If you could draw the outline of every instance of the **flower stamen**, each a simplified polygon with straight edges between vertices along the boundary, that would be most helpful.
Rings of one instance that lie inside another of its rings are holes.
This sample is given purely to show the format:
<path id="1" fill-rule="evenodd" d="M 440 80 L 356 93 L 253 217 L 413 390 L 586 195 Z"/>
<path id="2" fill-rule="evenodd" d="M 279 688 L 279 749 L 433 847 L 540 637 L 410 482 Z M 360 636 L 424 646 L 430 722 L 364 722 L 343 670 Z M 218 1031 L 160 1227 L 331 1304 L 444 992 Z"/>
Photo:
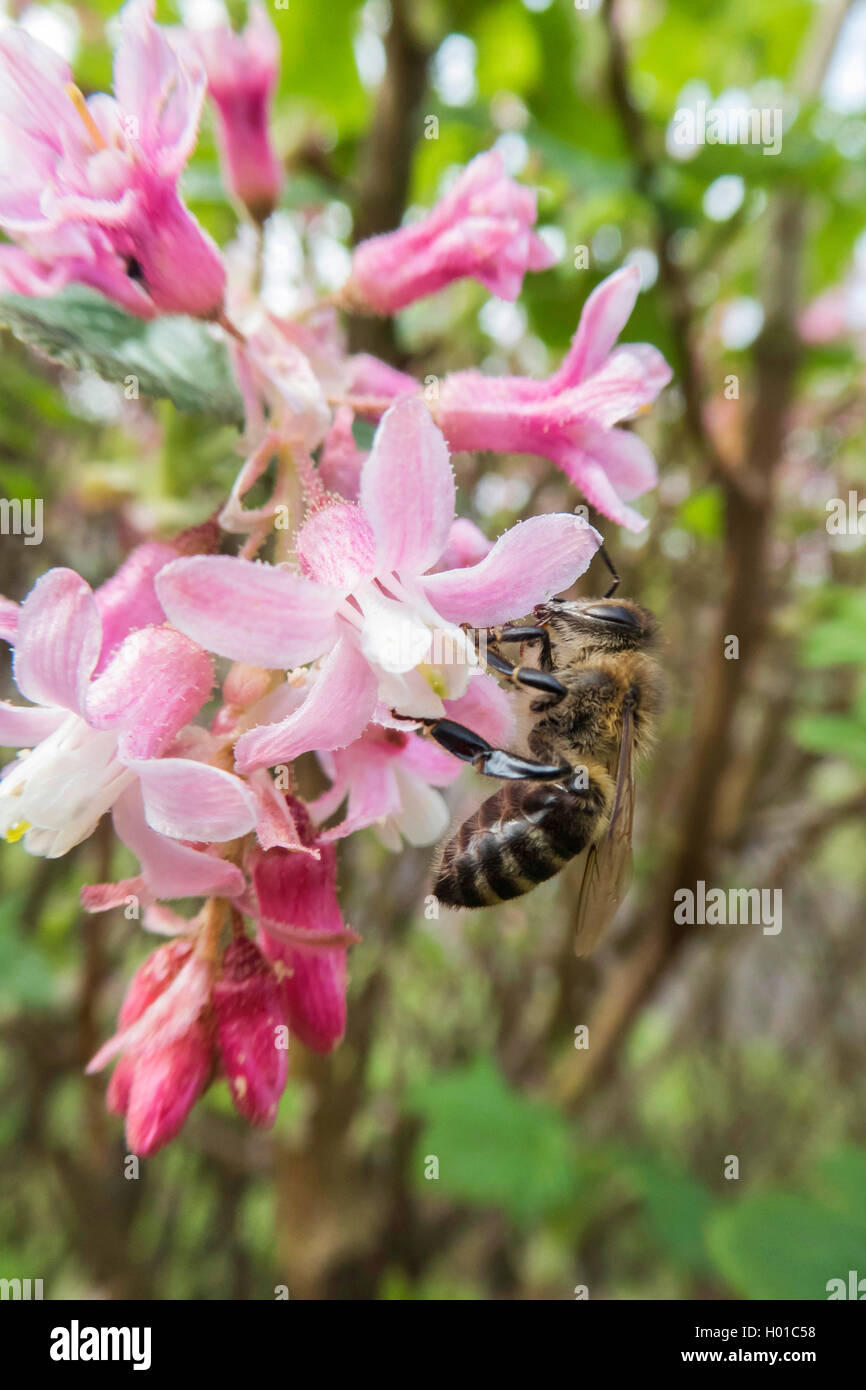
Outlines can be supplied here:
<path id="1" fill-rule="evenodd" d="M 96 149 L 107 149 L 107 143 L 87 106 L 85 98 L 79 88 L 74 83 L 67 83 L 64 90 L 74 106 Z"/>

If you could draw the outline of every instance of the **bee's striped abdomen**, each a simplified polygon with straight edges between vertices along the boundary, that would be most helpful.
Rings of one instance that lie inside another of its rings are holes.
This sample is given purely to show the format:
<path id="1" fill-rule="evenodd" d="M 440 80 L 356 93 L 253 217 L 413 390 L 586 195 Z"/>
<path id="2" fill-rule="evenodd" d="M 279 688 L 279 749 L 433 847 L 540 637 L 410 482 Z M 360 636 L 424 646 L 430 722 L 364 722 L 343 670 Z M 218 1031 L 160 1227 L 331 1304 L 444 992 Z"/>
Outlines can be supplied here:
<path id="1" fill-rule="evenodd" d="M 461 826 L 445 847 L 436 880 L 435 894 L 443 904 L 459 907 L 484 907 L 522 895 L 557 872 L 595 838 L 607 810 L 608 792 L 602 783 L 591 780 L 587 789 L 572 791 L 559 786 L 524 782 L 507 784 L 482 804 L 478 811 Z"/>

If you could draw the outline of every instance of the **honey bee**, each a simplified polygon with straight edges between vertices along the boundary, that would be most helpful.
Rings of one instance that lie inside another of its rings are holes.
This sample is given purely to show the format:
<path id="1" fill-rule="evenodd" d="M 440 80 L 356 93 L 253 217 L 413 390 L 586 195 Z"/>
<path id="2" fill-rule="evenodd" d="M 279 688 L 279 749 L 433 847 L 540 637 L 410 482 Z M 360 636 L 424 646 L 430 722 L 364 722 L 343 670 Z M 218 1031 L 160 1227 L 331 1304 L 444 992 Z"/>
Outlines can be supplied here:
<path id="1" fill-rule="evenodd" d="M 552 600 L 534 609 L 534 624 L 512 624 L 489 631 L 486 664 L 526 693 L 523 741 L 527 754 L 496 749 L 470 730 L 448 719 L 422 721 L 430 737 L 484 774 L 508 780 L 446 841 L 435 868 L 435 895 L 442 904 L 463 908 L 487 907 L 523 895 L 558 872 L 569 860 L 586 855 L 577 913 L 576 952 L 590 951 L 603 927 L 612 919 L 630 884 L 635 761 L 650 745 L 660 700 L 661 672 L 655 653 L 658 630 L 654 615 L 633 601 L 611 598 L 619 582 L 608 556 L 603 556 L 615 579 L 602 599 Z M 537 665 L 516 666 L 501 655 L 499 646 L 511 642 L 535 648 Z"/>

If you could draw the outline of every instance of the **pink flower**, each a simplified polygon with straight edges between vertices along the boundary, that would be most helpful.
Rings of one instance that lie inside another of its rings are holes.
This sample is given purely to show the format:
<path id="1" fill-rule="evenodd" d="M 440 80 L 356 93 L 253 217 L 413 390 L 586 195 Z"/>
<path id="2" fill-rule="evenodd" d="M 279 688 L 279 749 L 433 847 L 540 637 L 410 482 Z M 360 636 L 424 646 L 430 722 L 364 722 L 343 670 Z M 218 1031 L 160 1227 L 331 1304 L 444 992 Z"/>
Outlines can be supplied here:
<path id="1" fill-rule="evenodd" d="M 308 693 L 288 685 L 270 695 L 259 727 L 250 728 L 236 742 L 236 766 L 243 771 L 290 761 L 304 751 L 341 748 L 359 738 L 379 706 L 399 708 L 407 717 L 443 714 L 443 697 L 458 698 L 477 669 L 474 649 L 458 623 L 484 627 L 519 616 L 571 584 L 587 566 L 601 539 L 582 518 L 570 514 L 537 516 L 508 530 L 477 565 L 429 573 L 450 543 L 456 489 L 444 440 L 420 399 L 398 401 L 384 416 L 361 474 L 358 504 L 338 503 L 314 512 L 295 538 L 301 573 L 230 557 L 203 556 L 171 563 L 156 580 L 160 599 L 171 621 L 209 650 L 267 668 L 292 668 L 325 657 L 318 671 L 310 675 Z"/>
<path id="2" fill-rule="evenodd" d="M 375 824 L 386 847 L 399 851 L 403 837 L 415 846 L 434 844 L 448 828 L 449 812 L 442 797 L 434 788 L 452 783 L 463 771 L 458 761 L 433 744 L 402 730 L 370 724 L 360 738 L 346 748 L 319 756 L 333 786 L 312 804 L 311 811 L 319 821 L 329 817 L 348 796 L 346 817 L 339 825 L 323 833 L 324 840 L 340 839 L 361 828 Z"/>
<path id="3" fill-rule="evenodd" d="M 558 371 L 547 381 L 505 377 L 488 377 L 473 369 L 445 377 L 434 414 L 453 450 L 487 450 L 541 455 L 554 461 L 599 511 L 630 530 L 639 531 L 647 524 L 644 518 L 625 503 L 653 487 L 658 477 L 655 462 L 647 446 L 636 434 L 614 427 L 646 409 L 671 378 L 671 370 L 660 353 L 648 343 L 613 347 L 633 307 L 641 280 L 636 266 L 615 272 L 595 289 L 585 304 L 571 348 Z"/>
<path id="4" fill-rule="evenodd" d="M 532 229 L 536 219 L 536 198 L 534 192 L 507 177 L 500 152 L 492 150 L 473 159 L 447 194 L 423 220 L 360 243 L 354 254 L 350 277 L 344 292 L 345 298 L 377 313 L 390 314 L 456 280 L 470 275 L 501 299 L 515 300 L 520 292 L 525 272 L 549 269 L 556 257 Z"/>
<path id="5" fill-rule="evenodd" d="M 859 276 L 851 275 L 845 284 L 831 287 L 818 296 L 807 305 L 800 316 L 798 326 L 803 341 L 810 345 L 821 345 L 854 334 L 862 338 L 866 322 L 866 279 L 861 268 Z"/>
<path id="6" fill-rule="evenodd" d="M 254 852 L 249 867 L 261 946 L 281 977 L 291 1033 L 314 1051 L 328 1053 L 341 1041 L 346 1023 L 347 947 L 360 939 L 344 923 L 336 896 L 336 856 L 334 848 L 315 838 L 308 820 L 304 828 L 304 840 L 316 855 L 292 853 L 282 849 Z M 301 818 L 304 810 L 295 802 L 294 813 Z"/>
<path id="7" fill-rule="evenodd" d="M 73 84 L 71 70 L 62 58 L 23 31 L 10 25 L 0 35 L 0 226 L 32 259 L 4 257 L 7 280 L 12 274 L 26 292 L 28 274 L 33 288 L 78 280 L 110 295 L 139 316 L 173 312 L 208 317 L 220 310 L 226 278 L 218 250 L 180 200 L 176 183 L 195 143 L 204 89 L 204 74 L 198 66 L 183 62 L 163 31 L 152 20 L 153 0 L 130 0 L 122 12 L 122 35 L 115 61 L 115 99 L 100 93 L 86 100 Z"/>
<path id="8" fill-rule="evenodd" d="M 346 819 L 319 834 L 324 843 L 343 838 L 363 827 L 374 825 L 387 849 L 400 850 L 403 838 L 416 847 L 436 843 L 448 828 L 450 813 L 443 798 L 436 788 L 452 784 L 463 772 L 463 764 L 432 742 L 398 727 L 370 724 L 358 740 L 341 751 L 319 754 L 319 759 L 333 785 L 309 806 L 312 817 L 320 822 L 330 817 L 347 798 Z M 444 702 L 447 716 L 465 724 L 494 744 L 507 744 L 513 732 L 514 720 L 510 699 L 490 677 L 481 674 L 471 681 L 466 695 L 458 700 Z"/>
<path id="9" fill-rule="evenodd" d="M 202 1019 L 211 989 L 211 968 L 185 939 L 177 939 L 162 946 L 137 970 L 120 1011 L 118 1032 L 102 1046 L 87 1067 L 88 1075 L 97 1071 L 116 1055 L 122 1054 L 109 1087 L 107 1105 L 114 1114 L 125 1114 L 127 1142 L 132 1151 L 144 1157 L 154 1153 L 178 1133 L 194 1103 L 206 1088 L 213 1074 L 214 1048 L 212 1032 Z"/>
<path id="10" fill-rule="evenodd" d="M 283 173 L 270 142 L 268 127 L 269 108 L 279 72 L 280 50 L 278 37 L 263 5 L 254 1 L 250 6 L 250 18 L 243 33 L 235 33 L 227 23 L 195 34 L 196 47 L 206 69 L 209 93 L 217 110 L 219 143 L 224 179 L 228 188 L 247 208 L 255 220 L 263 223 L 273 210 L 279 198 Z"/>
<path id="11" fill-rule="evenodd" d="M 340 406 L 335 413 L 333 422 L 324 441 L 319 462 L 319 475 L 323 484 L 328 490 L 339 494 L 348 501 L 358 501 L 361 471 L 366 455 L 356 444 L 352 429 L 353 413 L 348 407 Z"/>
<path id="12" fill-rule="evenodd" d="M 142 592 L 152 591 L 153 575 L 139 555 L 145 577 L 121 598 L 119 589 L 104 594 L 105 624 L 98 600 L 84 580 L 70 569 L 52 569 L 39 580 L 21 606 L 15 638 L 14 677 L 21 693 L 34 703 L 26 707 L 0 704 L 0 744 L 28 750 L 5 769 L 0 782 L 0 833 L 23 842 L 30 853 L 56 858 L 90 835 L 103 814 L 113 808 L 122 821 L 142 814 L 152 833 L 182 840 L 222 842 L 247 832 L 256 822 L 255 799 L 233 774 L 171 753 L 176 736 L 208 697 L 212 681 L 211 661 L 188 637 L 166 626 L 127 629 L 134 613 L 142 617 Z"/>
<path id="13" fill-rule="evenodd" d="M 287 1047 L 283 1037 L 288 1024 L 288 1005 L 280 981 L 255 943 L 245 936 L 234 938 L 223 955 L 221 972 L 213 986 L 212 995 L 218 1051 L 236 1109 L 253 1124 L 271 1127 L 287 1078 Z"/>

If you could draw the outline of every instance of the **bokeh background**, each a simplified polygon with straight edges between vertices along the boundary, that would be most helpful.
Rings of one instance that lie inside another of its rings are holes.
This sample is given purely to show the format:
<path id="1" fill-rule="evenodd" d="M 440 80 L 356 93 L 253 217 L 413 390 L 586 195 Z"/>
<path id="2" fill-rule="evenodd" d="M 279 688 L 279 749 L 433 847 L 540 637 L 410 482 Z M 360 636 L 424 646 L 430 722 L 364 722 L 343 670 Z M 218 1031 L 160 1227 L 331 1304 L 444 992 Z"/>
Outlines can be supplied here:
<path id="1" fill-rule="evenodd" d="M 640 776 L 635 887 L 595 957 L 579 962 L 571 951 L 577 880 L 568 871 L 524 900 L 491 912 L 426 919 L 427 854 L 388 855 L 369 831 L 342 844 L 340 883 L 347 918 L 365 939 L 352 953 L 349 1034 L 328 1060 L 292 1045 L 289 1086 L 272 1134 L 250 1133 L 216 1085 L 173 1145 L 125 1179 L 121 1125 L 103 1111 L 104 1078 L 84 1079 L 81 1065 L 111 1028 L 125 982 L 152 944 L 135 921 L 80 914 L 78 887 L 132 869 L 103 831 L 60 861 L 33 860 L 11 845 L 0 850 L 0 1276 L 44 1278 L 46 1297 L 181 1299 L 323 1298 L 332 1299 L 572 1299 L 579 1285 L 601 1299 L 824 1298 L 828 1279 L 866 1272 L 865 1017 L 866 608 L 864 535 L 828 533 L 827 499 L 866 494 L 865 318 L 853 279 L 845 331 L 814 347 L 797 335 L 802 307 L 849 276 L 866 223 L 866 5 L 803 0 L 403 0 L 294 0 L 271 11 L 284 47 L 275 136 L 291 177 L 269 232 L 265 288 L 275 309 L 291 312 L 299 274 L 333 289 L 345 274 L 351 243 L 431 204 L 456 167 L 495 142 L 514 174 L 540 187 L 540 221 L 562 258 L 508 306 L 467 282 L 389 322 L 350 324 L 353 342 L 425 377 L 463 366 L 542 375 L 558 365 L 589 290 L 624 261 L 640 265 L 644 287 L 625 339 L 655 342 L 675 365 L 675 383 L 639 426 L 660 460 L 660 487 L 641 502 L 651 526 L 638 538 L 601 524 L 627 593 L 655 610 L 663 623 L 669 693 L 656 754 Z M 46 361 L 3 334 L 0 376 L 0 494 L 45 500 L 43 544 L 0 538 L 0 591 L 20 599 L 44 568 L 69 563 L 98 584 L 140 538 L 202 521 L 220 504 L 237 469 L 236 432 Z M 525 514 L 571 508 L 581 499 L 542 460 L 458 457 L 459 507 L 493 536 Z M 84 91 L 109 85 L 111 3 L 3 6 L 72 58 Z M 703 879 L 712 886 L 783 889 L 783 927 L 676 925 L 672 894 Z M 784 111 L 783 149 L 770 157 L 757 145 L 676 145 L 674 114 L 698 103 Z M 184 184 L 189 203 L 221 243 L 237 234 L 207 123 Z M 157 9 L 166 22 L 220 17 L 210 0 Z"/>

